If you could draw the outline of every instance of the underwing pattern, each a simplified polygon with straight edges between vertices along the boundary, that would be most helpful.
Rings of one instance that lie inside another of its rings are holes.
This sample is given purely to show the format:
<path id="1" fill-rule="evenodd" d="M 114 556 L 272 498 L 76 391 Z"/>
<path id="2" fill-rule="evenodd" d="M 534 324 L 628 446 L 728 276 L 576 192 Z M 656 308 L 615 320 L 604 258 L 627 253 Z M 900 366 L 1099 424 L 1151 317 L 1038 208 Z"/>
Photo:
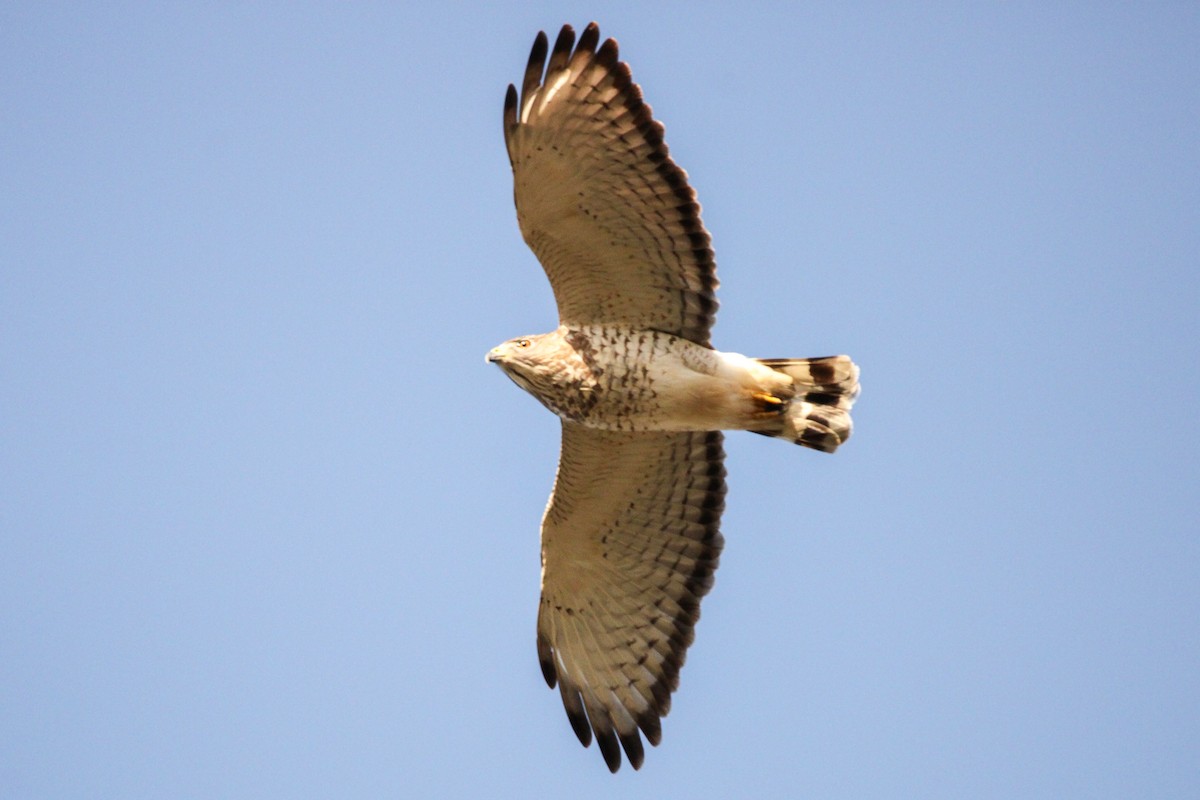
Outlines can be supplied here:
<path id="1" fill-rule="evenodd" d="M 624 754 L 636 770 L 644 761 L 644 740 L 656 746 L 699 615 L 700 599 L 711 589 L 723 544 L 720 524 L 726 490 L 722 430 L 747 430 L 831 453 L 851 436 L 850 410 L 858 393 L 858 367 L 846 356 L 800 359 L 756 359 L 711 348 L 718 282 L 711 241 L 686 174 L 671 158 L 662 133 L 612 38 L 602 42 L 594 22 L 579 35 L 564 25 L 552 48 L 544 32 L 536 37 L 520 89 L 508 86 L 502 128 L 514 178 L 515 203 L 522 235 L 541 263 L 552 286 L 560 318 L 556 331 L 509 340 L 486 357 L 561 419 L 562 445 L 554 489 L 542 522 L 542 589 L 535 641 L 542 672 L 549 686 L 558 688 L 572 728 L 585 747 L 595 739 L 609 769 L 616 772 Z"/>

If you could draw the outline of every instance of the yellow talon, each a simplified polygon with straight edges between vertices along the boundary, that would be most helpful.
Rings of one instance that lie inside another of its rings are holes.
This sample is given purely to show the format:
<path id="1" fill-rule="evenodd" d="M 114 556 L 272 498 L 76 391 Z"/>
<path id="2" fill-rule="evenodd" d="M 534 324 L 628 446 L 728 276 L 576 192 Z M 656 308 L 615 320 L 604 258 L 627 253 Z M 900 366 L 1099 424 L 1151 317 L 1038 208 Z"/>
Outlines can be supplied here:
<path id="1" fill-rule="evenodd" d="M 761 411 L 769 413 L 775 413 L 783 410 L 785 401 L 771 394 L 762 392 L 754 392 L 751 396 L 760 406 Z"/>

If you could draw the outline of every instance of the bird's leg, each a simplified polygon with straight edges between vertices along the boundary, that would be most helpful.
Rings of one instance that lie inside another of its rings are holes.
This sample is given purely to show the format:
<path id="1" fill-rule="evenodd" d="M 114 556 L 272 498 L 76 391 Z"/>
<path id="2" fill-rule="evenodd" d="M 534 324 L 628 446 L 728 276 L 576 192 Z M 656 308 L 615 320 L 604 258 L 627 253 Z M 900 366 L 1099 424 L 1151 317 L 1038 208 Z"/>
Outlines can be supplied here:
<path id="1" fill-rule="evenodd" d="M 777 416 L 783 413 L 787 406 L 786 401 L 772 394 L 764 392 L 751 392 L 751 398 L 755 404 L 756 412 L 755 416 L 762 418 L 768 418 Z"/>

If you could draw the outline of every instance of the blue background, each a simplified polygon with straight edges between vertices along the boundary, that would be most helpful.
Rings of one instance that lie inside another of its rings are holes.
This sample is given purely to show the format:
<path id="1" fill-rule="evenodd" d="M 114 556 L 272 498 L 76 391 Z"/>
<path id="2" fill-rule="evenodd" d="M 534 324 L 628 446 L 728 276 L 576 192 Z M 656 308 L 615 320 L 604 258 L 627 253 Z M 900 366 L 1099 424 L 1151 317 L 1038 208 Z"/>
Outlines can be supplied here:
<path id="1" fill-rule="evenodd" d="M 0 793 L 7 797 L 514 797 L 689 796 L 1009 798 L 1200 797 L 1200 551 L 1197 453 L 1200 346 L 1200 8 L 1195 3 L 829 4 L 520 3 L 516 4 L 3 4 L 0 15 Z M 723 278 L 716 345 L 769 358 L 849 352 L 864 370 L 855 439 L 833 458 L 747 434 L 729 436 L 727 547 L 659 747 L 640 771 L 609 776 L 596 751 L 579 748 L 534 656 L 539 521 L 556 465 L 558 423 L 482 358 L 496 342 L 556 325 L 551 291 L 517 231 L 500 125 L 504 86 L 520 78 L 534 33 L 595 19 L 616 38 L 699 193 Z"/>

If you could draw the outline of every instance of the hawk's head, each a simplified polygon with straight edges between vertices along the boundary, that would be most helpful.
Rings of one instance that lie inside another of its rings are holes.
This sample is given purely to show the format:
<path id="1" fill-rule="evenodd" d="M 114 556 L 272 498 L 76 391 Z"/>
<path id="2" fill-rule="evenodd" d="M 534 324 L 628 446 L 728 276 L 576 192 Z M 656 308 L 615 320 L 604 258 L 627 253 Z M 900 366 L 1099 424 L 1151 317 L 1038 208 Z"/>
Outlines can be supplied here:
<path id="1" fill-rule="evenodd" d="M 547 383 L 546 377 L 548 362 L 554 361 L 558 349 L 547 341 L 554 334 L 542 334 L 518 338 L 507 341 L 489 351 L 485 359 L 501 367 L 508 376 L 524 389 L 536 395 L 539 394 L 538 387 Z"/>
<path id="2" fill-rule="evenodd" d="M 580 393 L 588 393 L 593 382 L 591 373 L 581 357 L 560 330 L 549 333 L 512 339 L 492 349 L 486 356 L 487 361 L 499 365 L 511 379 L 557 414 L 571 416 L 573 411 L 580 403 Z"/>

